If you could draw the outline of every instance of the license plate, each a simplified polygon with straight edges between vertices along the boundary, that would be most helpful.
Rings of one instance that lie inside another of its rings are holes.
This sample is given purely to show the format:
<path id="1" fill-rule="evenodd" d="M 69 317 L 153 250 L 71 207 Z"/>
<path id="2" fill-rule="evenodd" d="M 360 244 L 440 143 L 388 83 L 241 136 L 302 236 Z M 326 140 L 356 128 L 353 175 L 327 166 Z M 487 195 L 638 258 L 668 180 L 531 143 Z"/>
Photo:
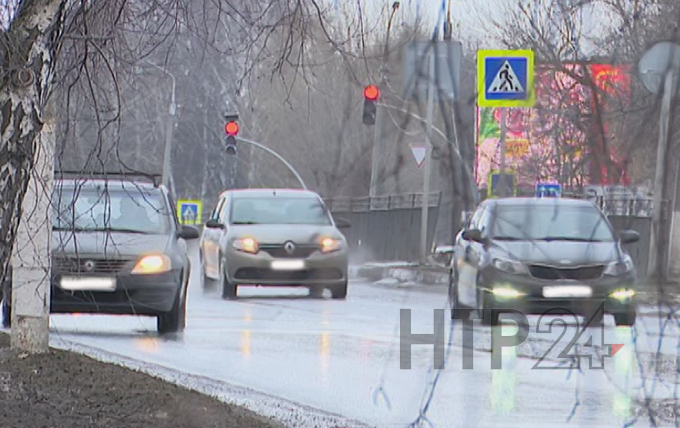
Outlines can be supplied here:
<path id="1" fill-rule="evenodd" d="M 306 265 L 304 260 L 275 260 L 271 262 L 271 268 L 274 270 L 300 270 L 304 269 Z"/>
<path id="2" fill-rule="evenodd" d="M 575 298 L 592 297 L 592 288 L 588 286 L 547 286 L 543 288 L 543 296 L 547 298 Z"/>
<path id="3" fill-rule="evenodd" d="M 115 291 L 116 287 L 116 279 L 114 278 L 90 277 L 84 278 L 62 277 L 59 284 L 61 289 L 71 291 Z"/>

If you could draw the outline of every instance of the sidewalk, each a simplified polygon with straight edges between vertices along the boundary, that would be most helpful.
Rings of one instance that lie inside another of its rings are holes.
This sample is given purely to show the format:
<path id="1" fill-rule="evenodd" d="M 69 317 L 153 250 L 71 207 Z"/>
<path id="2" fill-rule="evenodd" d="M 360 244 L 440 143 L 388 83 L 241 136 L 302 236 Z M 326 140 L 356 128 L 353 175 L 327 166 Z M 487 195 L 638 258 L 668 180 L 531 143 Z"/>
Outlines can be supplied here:
<path id="1" fill-rule="evenodd" d="M 190 428 L 222 427 L 227 428 L 284 428 L 280 424 L 258 416 L 240 407 L 223 403 L 207 396 L 116 365 L 100 362 L 79 354 L 51 349 L 49 354 L 32 356 L 19 354 L 9 349 L 9 335 L 0 332 L 0 426 L 10 428 L 30 427 L 109 428 L 135 428 L 139 427 Z"/>

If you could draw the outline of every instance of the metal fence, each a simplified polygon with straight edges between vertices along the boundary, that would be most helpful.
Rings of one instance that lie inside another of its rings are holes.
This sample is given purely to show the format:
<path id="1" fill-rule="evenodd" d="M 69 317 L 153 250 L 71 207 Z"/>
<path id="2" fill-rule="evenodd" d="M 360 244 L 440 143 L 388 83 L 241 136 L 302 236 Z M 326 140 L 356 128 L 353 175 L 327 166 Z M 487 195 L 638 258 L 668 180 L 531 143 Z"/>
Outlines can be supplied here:
<path id="1" fill-rule="evenodd" d="M 384 196 L 371 198 L 367 197 L 329 199 L 325 201 L 335 218 L 344 218 L 351 222 L 352 227 L 343 231 L 349 243 L 352 262 L 383 261 L 413 261 L 419 258 L 421 220 L 423 201 L 422 194 L 405 194 Z M 428 200 L 428 221 L 427 242 L 428 248 L 432 247 L 441 197 L 441 193 L 433 193 Z"/>

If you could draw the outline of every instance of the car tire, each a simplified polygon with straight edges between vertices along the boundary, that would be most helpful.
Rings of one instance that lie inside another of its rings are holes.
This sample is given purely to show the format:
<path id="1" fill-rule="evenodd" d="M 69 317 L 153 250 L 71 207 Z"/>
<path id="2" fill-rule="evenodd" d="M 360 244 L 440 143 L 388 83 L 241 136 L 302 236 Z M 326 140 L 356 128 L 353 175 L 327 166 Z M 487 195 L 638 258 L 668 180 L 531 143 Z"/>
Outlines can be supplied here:
<path id="1" fill-rule="evenodd" d="M 178 292 L 175 302 L 171 310 L 167 312 L 162 313 L 157 316 L 157 330 L 159 334 L 169 334 L 182 332 L 185 326 L 186 310 L 186 298 L 181 299 L 181 293 Z"/>
<path id="2" fill-rule="evenodd" d="M 636 320 L 636 313 L 633 309 L 632 311 L 622 313 L 618 313 L 614 314 L 614 318 L 616 326 L 631 326 L 631 327 L 635 324 Z"/>
<path id="3" fill-rule="evenodd" d="M 450 269 L 449 274 L 449 297 L 451 304 L 451 319 L 460 319 L 465 320 L 469 319 L 472 310 L 465 308 L 461 307 L 459 299 L 458 280 L 457 273 L 455 269 Z"/>
<path id="4" fill-rule="evenodd" d="M 237 288 L 238 290 L 237 284 L 229 281 L 225 272 L 224 273 L 224 268 L 220 267 L 220 282 L 222 290 L 222 299 L 235 299 L 237 296 Z"/>
<path id="5" fill-rule="evenodd" d="M 489 293 L 483 290 L 478 290 L 478 306 L 480 306 L 481 314 L 481 324 L 491 326 L 496 326 L 500 324 L 500 313 L 492 307 L 491 301 Z"/>
<path id="6" fill-rule="evenodd" d="M 337 285 L 330 288 L 333 300 L 334 299 L 339 300 L 346 299 L 348 290 L 348 281 L 346 280 L 345 282 L 340 285 Z"/>
<path id="7" fill-rule="evenodd" d="M 323 296 L 325 288 L 324 286 L 314 286 L 309 288 L 309 297 L 311 298 L 315 298 L 320 299 L 318 298 L 323 298 Z"/>

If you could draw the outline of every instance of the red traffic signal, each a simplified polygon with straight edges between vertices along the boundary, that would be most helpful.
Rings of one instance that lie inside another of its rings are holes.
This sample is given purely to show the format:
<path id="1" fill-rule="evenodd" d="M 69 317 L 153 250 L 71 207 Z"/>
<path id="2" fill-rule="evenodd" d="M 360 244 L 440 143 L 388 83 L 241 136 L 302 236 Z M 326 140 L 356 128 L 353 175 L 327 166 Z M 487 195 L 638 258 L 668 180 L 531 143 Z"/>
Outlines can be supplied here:
<path id="1" fill-rule="evenodd" d="M 364 92 L 364 98 L 367 100 L 371 101 L 375 101 L 379 98 L 380 92 L 377 86 L 373 85 L 369 85 L 365 87 Z"/>
<path id="2" fill-rule="evenodd" d="M 229 121 L 225 126 L 225 131 L 228 136 L 235 136 L 237 135 L 239 131 L 239 127 L 238 123 L 234 121 Z"/>

